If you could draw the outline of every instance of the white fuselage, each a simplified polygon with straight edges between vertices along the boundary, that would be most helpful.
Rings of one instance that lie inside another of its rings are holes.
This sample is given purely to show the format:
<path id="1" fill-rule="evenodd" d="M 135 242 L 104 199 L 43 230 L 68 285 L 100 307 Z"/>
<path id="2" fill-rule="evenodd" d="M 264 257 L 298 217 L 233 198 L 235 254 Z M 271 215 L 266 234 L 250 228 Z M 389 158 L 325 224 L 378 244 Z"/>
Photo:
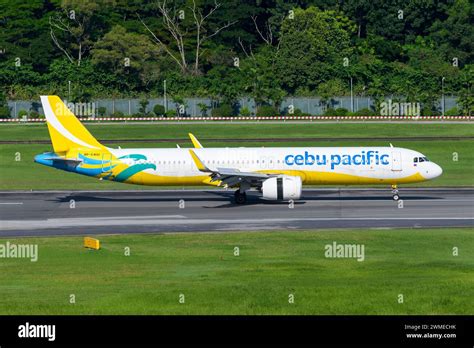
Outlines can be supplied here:
<path id="1" fill-rule="evenodd" d="M 296 175 L 300 176 L 304 184 L 339 184 L 388 183 L 395 184 L 405 182 L 418 182 L 435 178 L 442 173 L 441 167 L 430 161 L 415 162 L 414 158 L 426 158 L 420 153 L 409 149 L 386 147 L 304 147 L 282 148 L 202 148 L 193 150 L 208 168 L 215 170 L 222 168 L 230 168 L 237 169 L 243 172 L 257 172 L 280 173 L 284 175 Z M 153 176 L 171 179 L 152 182 L 141 179 L 140 184 L 174 184 L 179 183 L 198 184 L 202 181 L 203 173 L 198 170 L 190 154 L 188 149 L 175 148 L 157 149 L 143 148 L 139 149 L 108 149 L 126 165 L 151 164 L 155 166 L 142 171 Z M 143 159 L 126 158 L 122 157 L 136 154 L 143 155 Z M 192 178 L 197 178 L 196 183 Z"/>

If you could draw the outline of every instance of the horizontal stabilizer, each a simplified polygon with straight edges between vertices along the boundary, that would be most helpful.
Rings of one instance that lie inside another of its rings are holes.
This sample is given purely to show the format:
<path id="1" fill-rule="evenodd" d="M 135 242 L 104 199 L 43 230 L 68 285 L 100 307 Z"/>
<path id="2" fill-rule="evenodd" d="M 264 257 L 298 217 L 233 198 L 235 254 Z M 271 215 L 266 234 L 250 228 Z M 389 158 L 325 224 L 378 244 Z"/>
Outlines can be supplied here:
<path id="1" fill-rule="evenodd" d="M 73 164 L 77 165 L 83 162 L 81 159 L 75 159 L 67 158 L 55 157 L 53 158 L 45 158 L 45 160 L 49 160 L 66 163 Z"/>

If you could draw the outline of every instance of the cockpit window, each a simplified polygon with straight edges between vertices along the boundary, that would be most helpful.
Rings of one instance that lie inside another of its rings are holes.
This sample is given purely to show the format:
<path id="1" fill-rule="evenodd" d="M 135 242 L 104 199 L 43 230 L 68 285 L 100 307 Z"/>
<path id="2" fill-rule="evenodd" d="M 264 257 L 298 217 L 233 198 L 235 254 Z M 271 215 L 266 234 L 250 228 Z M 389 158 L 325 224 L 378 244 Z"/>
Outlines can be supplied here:
<path id="1" fill-rule="evenodd" d="M 426 157 L 415 157 L 414 159 L 414 163 L 429 162 L 429 159 Z"/>

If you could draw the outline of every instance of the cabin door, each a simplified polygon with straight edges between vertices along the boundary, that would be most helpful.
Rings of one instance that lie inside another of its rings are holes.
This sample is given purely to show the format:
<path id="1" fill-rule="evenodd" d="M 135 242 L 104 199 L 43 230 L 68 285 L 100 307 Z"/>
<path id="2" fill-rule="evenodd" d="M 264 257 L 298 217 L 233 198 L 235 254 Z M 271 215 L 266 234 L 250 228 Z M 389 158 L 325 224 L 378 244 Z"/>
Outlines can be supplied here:
<path id="1" fill-rule="evenodd" d="M 102 172 L 105 173 L 111 173 L 112 171 L 112 154 L 108 153 L 103 153 L 102 156 Z"/>
<path id="2" fill-rule="evenodd" d="M 401 152 L 399 151 L 393 151 L 392 154 L 392 171 L 401 171 L 402 169 L 402 163 Z"/>

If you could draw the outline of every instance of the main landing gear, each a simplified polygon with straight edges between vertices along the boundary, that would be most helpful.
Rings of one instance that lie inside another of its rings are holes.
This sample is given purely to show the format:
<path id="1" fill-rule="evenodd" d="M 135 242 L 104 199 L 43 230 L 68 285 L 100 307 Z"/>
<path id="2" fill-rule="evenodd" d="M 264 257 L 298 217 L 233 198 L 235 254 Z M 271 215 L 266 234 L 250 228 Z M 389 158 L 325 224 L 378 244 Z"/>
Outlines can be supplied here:
<path id="1" fill-rule="evenodd" d="M 397 186 L 398 185 L 393 185 L 391 186 L 392 188 L 392 197 L 394 201 L 398 201 L 400 199 L 399 192 Z"/>
<path id="2" fill-rule="evenodd" d="M 247 200 L 247 197 L 245 191 L 241 191 L 240 189 L 236 191 L 235 191 L 234 195 L 235 203 L 238 204 L 245 204 Z"/>

